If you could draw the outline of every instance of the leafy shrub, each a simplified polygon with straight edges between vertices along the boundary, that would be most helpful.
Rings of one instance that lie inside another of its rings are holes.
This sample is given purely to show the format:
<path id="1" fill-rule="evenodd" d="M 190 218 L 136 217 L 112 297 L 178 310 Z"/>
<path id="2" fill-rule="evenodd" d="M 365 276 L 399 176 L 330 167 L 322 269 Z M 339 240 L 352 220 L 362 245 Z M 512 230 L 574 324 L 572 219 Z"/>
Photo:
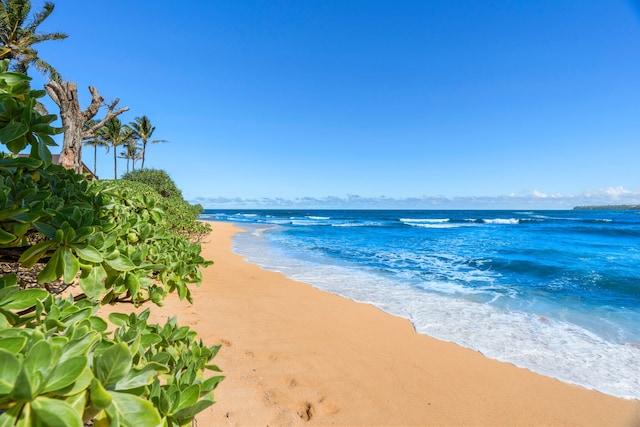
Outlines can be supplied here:
<path id="1" fill-rule="evenodd" d="M 164 212 L 168 220 L 167 225 L 170 231 L 187 236 L 191 240 L 195 242 L 199 242 L 212 231 L 209 224 L 197 221 L 198 216 L 203 210 L 200 205 L 192 205 L 181 198 L 177 197 L 166 198 L 161 196 L 150 186 L 142 182 L 132 181 L 122 179 L 115 181 L 103 181 L 108 183 L 109 187 L 118 191 L 139 196 L 143 196 L 148 203 L 153 203 L 156 207 Z"/>
<path id="2" fill-rule="evenodd" d="M 152 197 L 149 191 L 154 190 L 162 199 L 155 198 L 156 203 L 163 208 L 171 219 L 173 230 L 187 235 L 192 240 L 199 242 L 212 231 L 209 224 L 196 221 L 203 209 L 201 205 L 192 205 L 182 198 L 181 192 L 176 188 L 175 184 L 164 170 L 150 169 L 143 169 L 124 174 L 120 180 L 114 181 L 111 184 L 116 188 L 126 188 L 137 191 L 148 197 Z"/>
<path id="3" fill-rule="evenodd" d="M 126 426 L 187 426 L 196 414 L 214 403 L 212 392 L 224 377 L 204 378 L 204 370 L 220 371 L 210 363 L 220 346 L 205 347 L 192 330 L 177 325 L 174 317 L 161 326 L 147 324 L 149 309 L 138 315 L 114 313 L 108 319 L 117 328 L 110 333 L 107 321 L 95 315 L 98 306 L 88 301 L 56 298 L 42 289 L 19 290 L 15 274 L 0 278 L 0 398 L 0 425 L 26 425 L 81 426 L 92 419 L 95 426 L 121 425 Z"/>
<path id="4" fill-rule="evenodd" d="M 125 180 L 145 183 L 156 190 L 160 195 L 167 198 L 176 197 L 182 199 L 182 194 L 168 174 L 165 171 L 156 169 L 142 169 L 126 173 L 120 178 Z"/>
<path id="5" fill-rule="evenodd" d="M 118 328 L 111 332 L 107 321 L 95 315 L 99 305 L 119 301 L 128 301 L 137 304 L 149 299 L 159 305 L 170 291 L 192 301 L 188 285 L 201 283 L 200 268 L 211 264 L 200 256 L 200 246 L 175 224 L 158 194 L 133 183 L 121 186 L 108 182 L 88 181 L 81 175 L 52 164 L 48 146 L 53 144 L 50 135 L 60 131 L 49 126 L 56 117 L 40 116 L 33 108 L 38 92 L 30 90 L 28 76 L 6 72 L 6 62 L 0 62 L 0 141 L 14 154 L 31 145 L 30 156 L 18 158 L 0 152 L 0 261 L 16 261 L 23 267 L 43 266 L 36 280 L 43 287 L 60 280 L 66 284 L 77 283 L 83 294 L 64 300 L 41 288 L 22 289 L 15 274 L 0 275 L 0 426 L 81 426 L 92 419 L 95 426 L 188 425 L 196 414 L 213 403 L 212 391 L 223 377 L 205 378 L 204 371 L 219 369 L 210 363 L 219 347 L 205 347 L 189 327 L 179 327 L 172 318 L 163 326 L 147 324 L 148 311 L 137 315 L 112 314 L 108 320 Z"/>

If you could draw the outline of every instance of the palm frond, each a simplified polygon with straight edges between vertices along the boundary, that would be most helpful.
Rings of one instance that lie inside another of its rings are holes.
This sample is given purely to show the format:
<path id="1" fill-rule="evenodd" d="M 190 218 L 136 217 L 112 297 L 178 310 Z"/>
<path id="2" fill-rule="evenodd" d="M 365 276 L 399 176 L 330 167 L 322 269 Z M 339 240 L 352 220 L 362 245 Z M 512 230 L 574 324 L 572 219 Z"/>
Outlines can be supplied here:
<path id="1" fill-rule="evenodd" d="M 42 9 L 35 13 L 32 20 L 26 27 L 27 30 L 34 32 L 41 23 L 53 12 L 55 6 L 52 2 L 46 1 L 43 6 Z"/>

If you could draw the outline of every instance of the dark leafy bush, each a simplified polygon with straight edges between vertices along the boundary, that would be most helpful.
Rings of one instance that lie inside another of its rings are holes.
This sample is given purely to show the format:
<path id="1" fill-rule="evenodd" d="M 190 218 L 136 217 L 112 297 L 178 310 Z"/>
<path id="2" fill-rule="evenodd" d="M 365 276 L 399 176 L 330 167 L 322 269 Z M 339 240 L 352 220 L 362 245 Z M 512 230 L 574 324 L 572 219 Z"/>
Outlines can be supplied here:
<path id="1" fill-rule="evenodd" d="M 142 169 L 126 173 L 120 178 L 129 181 L 141 182 L 148 185 L 157 191 L 162 196 L 166 198 L 178 197 L 178 198 L 182 199 L 182 194 L 168 174 L 168 173 L 162 170 L 154 169 Z"/>
<path id="2" fill-rule="evenodd" d="M 49 126 L 56 117 L 41 116 L 33 109 L 38 92 L 30 90 L 28 76 L 6 72 L 7 61 L 0 63 L 0 140 L 13 154 L 30 146 L 30 157 L 21 157 L 0 153 L 0 261 L 18 263 L 25 269 L 41 265 L 36 280 L 44 288 L 53 283 L 77 284 L 82 293 L 64 300 L 41 288 L 23 289 L 14 273 L 0 276 L 0 426 L 81 426 L 90 420 L 97 426 L 179 426 L 188 425 L 196 414 L 213 403 L 213 390 L 223 377 L 205 378 L 205 370 L 219 370 L 211 362 L 219 347 L 206 347 L 189 327 L 180 327 L 172 318 L 163 326 L 147 324 L 148 311 L 138 315 L 113 314 L 109 319 L 116 328 L 112 333 L 107 321 L 96 315 L 99 305 L 121 300 L 138 304 L 149 299 L 159 305 L 170 291 L 191 301 L 189 285 L 201 283 L 200 268 L 211 264 L 200 256 L 200 245 L 189 239 L 190 234 L 173 220 L 164 199 L 155 192 L 136 184 L 116 185 L 111 182 L 87 181 L 84 176 L 51 164 L 50 135 L 60 131 Z"/>
<path id="3" fill-rule="evenodd" d="M 153 203 L 156 207 L 164 212 L 167 218 L 167 225 L 170 231 L 187 236 L 191 240 L 195 242 L 199 242 L 212 231 L 209 224 L 197 221 L 198 216 L 203 210 L 200 205 L 191 205 L 186 201 L 179 197 L 172 197 L 166 198 L 161 196 L 150 186 L 142 182 L 132 181 L 122 179 L 115 181 L 108 181 L 110 188 L 117 189 L 121 192 L 143 196 L 148 203 Z"/>

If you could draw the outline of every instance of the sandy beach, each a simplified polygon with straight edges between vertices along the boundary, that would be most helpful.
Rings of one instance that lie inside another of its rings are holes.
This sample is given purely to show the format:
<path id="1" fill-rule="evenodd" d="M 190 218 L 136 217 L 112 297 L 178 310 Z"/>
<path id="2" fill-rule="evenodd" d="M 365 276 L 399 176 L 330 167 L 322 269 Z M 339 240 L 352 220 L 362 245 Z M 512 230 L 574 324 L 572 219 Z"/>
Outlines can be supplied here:
<path id="1" fill-rule="evenodd" d="M 620 399 L 542 376 L 509 364 L 489 359 L 477 352 L 415 333 L 409 321 L 391 316 L 371 306 L 354 302 L 288 279 L 280 274 L 263 270 L 231 252 L 231 237 L 241 229 L 227 223 L 212 223 L 213 232 L 203 245 L 203 256 L 216 263 L 203 271 L 203 285 L 193 290 L 194 305 L 170 295 L 163 307 L 152 307 L 152 320 L 161 321 L 177 314 L 180 323 L 192 326 L 207 344 L 223 343 L 215 361 L 227 376 L 216 391 L 216 404 L 198 416 L 198 426 L 517 426 L 640 426 L 640 401 Z"/>

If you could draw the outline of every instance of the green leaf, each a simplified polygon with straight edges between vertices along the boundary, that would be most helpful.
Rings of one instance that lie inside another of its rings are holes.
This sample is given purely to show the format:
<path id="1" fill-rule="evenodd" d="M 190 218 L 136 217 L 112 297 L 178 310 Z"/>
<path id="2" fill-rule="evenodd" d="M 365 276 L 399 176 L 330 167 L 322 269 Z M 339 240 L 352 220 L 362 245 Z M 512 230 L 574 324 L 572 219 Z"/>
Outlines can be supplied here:
<path id="1" fill-rule="evenodd" d="M 75 395 L 79 393 L 83 393 L 90 387 L 91 381 L 95 378 L 92 371 L 87 366 L 76 381 L 70 386 L 60 390 L 56 391 L 56 394 L 62 396 L 71 396 Z"/>
<path id="2" fill-rule="evenodd" d="M 26 134 L 28 130 L 28 126 L 23 123 L 18 123 L 12 122 L 0 129 L 0 143 L 7 144 Z"/>
<path id="3" fill-rule="evenodd" d="M 137 396 L 125 393 L 114 392 L 110 392 L 113 399 L 112 404 L 107 408 L 107 412 L 112 419 L 116 418 L 120 419 L 124 427 L 157 426 L 162 426 L 162 421 L 158 412 L 150 402 Z"/>
<path id="4" fill-rule="evenodd" d="M 49 295 L 48 291 L 41 289 L 31 288 L 18 291 L 7 298 L 2 304 L 2 308 L 9 310 L 23 310 L 36 305 L 37 301 L 41 301 L 47 298 Z"/>
<path id="5" fill-rule="evenodd" d="M 12 242 L 17 239 L 17 236 L 8 232 L 4 230 L 0 229 L 0 244 L 7 244 Z"/>
<path id="6" fill-rule="evenodd" d="M 147 333 L 142 335 L 141 340 L 141 345 L 146 348 L 150 346 L 158 343 L 162 341 L 162 339 L 158 334 L 152 333 Z"/>
<path id="7" fill-rule="evenodd" d="M 24 149 L 27 145 L 27 139 L 24 134 L 8 142 L 6 142 L 6 146 L 13 154 L 17 154 Z"/>
<path id="8" fill-rule="evenodd" d="M 193 384 L 180 392 L 178 406 L 177 404 L 176 409 L 180 410 L 192 405 L 196 403 L 200 396 L 200 384 Z"/>
<path id="9" fill-rule="evenodd" d="M 15 336 L 13 337 L 9 337 L 0 339 L 0 349 L 5 350 L 13 354 L 19 353 L 25 346 L 27 341 L 27 337 L 23 336 Z"/>
<path id="10" fill-rule="evenodd" d="M 82 259 L 90 262 L 97 263 L 101 263 L 104 259 L 101 253 L 94 247 L 89 245 L 83 246 L 78 245 L 73 247 L 77 255 Z"/>
<path id="11" fill-rule="evenodd" d="M 139 369 L 137 368 L 132 369 L 128 374 L 115 385 L 115 390 L 124 391 L 133 389 L 151 384 L 152 381 L 158 374 L 168 372 L 168 368 L 166 366 L 153 362 L 148 362 Z"/>
<path id="12" fill-rule="evenodd" d="M 123 326 L 127 324 L 128 324 L 129 319 L 129 315 L 128 315 L 121 313 L 111 313 L 107 316 L 111 322 L 112 323 L 117 326 Z"/>
<path id="13" fill-rule="evenodd" d="M 110 267 L 118 271 L 128 271 L 132 270 L 137 267 L 133 263 L 129 258 L 121 254 L 116 257 L 112 259 L 105 259 L 105 263 Z"/>
<path id="14" fill-rule="evenodd" d="M 40 393 L 47 393 L 62 389 L 70 385 L 80 377 L 88 363 L 87 356 L 79 356 L 68 359 L 56 366 L 49 378 L 45 387 Z"/>
<path id="15" fill-rule="evenodd" d="M 223 376 L 217 376 L 206 379 L 201 385 L 201 390 L 204 394 L 213 390 L 218 386 L 221 381 L 225 379 L 225 377 Z"/>
<path id="16" fill-rule="evenodd" d="M 24 418 L 29 418 L 27 414 L 24 413 L 28 411 L 28 405 L 16 404 L 7 411 L 0 415 L 0 427 L 11 427 L 25 425 L 25 422 L 30 422 L 31 419 L 27 420 Z M 22 424 L 18 424 L 18 417 L 22 416 Z M 24 408 L 27 411 L 23 411 Z M 27 408 L 23 407 L 27 406 Z"/>
<path id="17" fill-rule="evenodd" d="M 26 372 L 26 368 L 24 366 L 17 372 L 17 377 L 13 384 L 14 386 L 11 392 L 11 398 L 19 402 L 28 402 L 32 400 L 34 396 L 34 386 L 32 386 L 29 376 Z"/>
<path id="18" fill-rule="evenodd" d="M 132 356 L 126 344 L 122 343 L 118 343 L 106 349 L 103 353 L 94 356 L 94 365 L 93 369 L 96 376 L 105 387 L 110 387 L 126 376 L 131 368 Z"/>
<path id="19" fill-rule="evenodd" d="M 84 413 L 87 400 L 88 394 L 87 392 L 77 393 L 69 396 L 65 400 L 77 413 L 82 414 Z"/>
<path id="20" fill-rule="evenodd" d="M 90 391 L 90 395 L 91 401 L 94 407 L 98 409 L 106 409 L 110 405 L 112 401 L 112 397 L 102 385 L 101 382 L 94 378 L 91 382 Z"/>
<path id="21" fill-rule="evenodd" d="M 58 274 L 58 266 L 60 258 L 60 251 L 56 250 L 51 257 L 42 271 L 38 274 L 37 279 L 38 283 L 42 284 L 54 282 L 56 280 L 61 276 L 61 272 Z"/>
<path id="22" fill-rule="evenodd" d="M 50 145 L 51 138 L 47 135 L 43 134 L 39 134 L 39 138 L 44 142 L 37 145 L 38 150 L 38 154 L 39 158 L 43 161 L 45 165 L 50 165 L 52 162 L 52 156 L 51 152 L 46 145 Z"/>
<path id="23" fill-rule="evenodd" d="M 82 416 L 67 402 L 42 396 L 39 396 L 31 403 L 35 418 L 40 422 L 36 425 L 45 425 L 49 427 L 83 427 Z"/>
<path id="24" fill-rule="evenodd" d="M 7 274 L 3 276 L 0 276 L 0 289 L 3 289 L 8 287 L 12 287 L 17 285 L 18 278 L 16 274 L 14 273 L 10 273 L 12 274 Z"/>
<path id="25" fill-rule="evenodd" d="M 53 351 L 51 342 L 42 340 L 36 342 L 30 349 L 25 359 L 12 394 L 17 401 L 28 401 L 33 400 L 49 374 L 52 368 Z"/>
<path id="26" fill-rule="evenodd" d="M 33 225 L 36 229 L 50 239 L 54 239 L 55 237 L 56 228 L 51 225 L 47 223 L 39 222 L 34 222 Z"/>
<path id="27" fill-rule="evenodd" d="M 213 405 L 215 401 L 211 399 L 202 399 L 194 404 L 179 411 L 174 414 L 173 417 L 178 420 L 183 420 L 189 422 L 193 417 L 207 408 Z M 183 423 L 180 424 L 184 425 Z"/>
<path id="28" fill-rule="evenodd" d="M 30 268 L 38 262 L 47 252 L 50 248 L 56 245 L 56 241 L 48 240 L 36 244 L 28 249 L 20 256 L 19 261 L 25 268 Z"/>
<path id="29" fill-rule="evenodd" d="M 107 277 L 107 273 L 102 265 L 96 265 L 98 266 L 93 266 L 88 270 L 83 272 L 79 280 L 80 287 L 85 294 L 90 298 L 96 299 L 103 295 L 106 291 L 104 282 Z"/>
<path id="30" fill-rule="evenodd" d="M 63 354 L 61 358 L 61 361 L 74 357 L 81 356 L 87 356 L 94 346 L 100 339 L 100 334 L 94 331 L 90 331 L 84 335 L 68 342 L 63 348 Z"/>
<path id="31" fill-rule="evenodd" d="M 5 395 L 9 394 L 13 390 L 20 368 L 20 362 L 17 357 L 4 349 L 0 348 L 0 399 Z"/>
<path id="32" fill-rule="evenodd" d="M 126 286 L 129 291 L 130 295 L 135 298 L 138 293 L 139 293 L 140 289 L 140 281 L 136 275 L 131 273 L 127 273 L 126 275 L 125 282 Z"/>
<path id="33" fill-rule="evenodd" d="M 89 319 L 91 326 L 91 328 L 95 331 L 99 332 L 103 332 L 107 330 L 108 329 L 108 325 L 106 321 L 100 317 L 96 316 L 91 316 Z"/>
<path id="34" fill-rule="evenodd" d="M 62 255 L 61 262 L 62 260 L 63 278 L 65 283 L 71 283 L 75 278 L 80 268 L 78 259 L 74 256 L 71 250 L 67 247 L 62 247 L 60 248 Z"/>

